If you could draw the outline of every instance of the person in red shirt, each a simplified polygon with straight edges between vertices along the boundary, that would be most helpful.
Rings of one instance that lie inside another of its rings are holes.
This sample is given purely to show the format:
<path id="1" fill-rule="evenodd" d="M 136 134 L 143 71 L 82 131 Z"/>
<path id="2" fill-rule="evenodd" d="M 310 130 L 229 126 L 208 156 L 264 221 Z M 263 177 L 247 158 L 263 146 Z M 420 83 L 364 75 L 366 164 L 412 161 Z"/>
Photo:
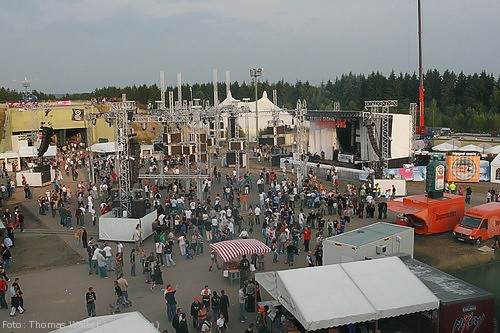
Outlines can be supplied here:
<path id="1" fill-rule="evenodd" d="M 305 251 L 309 251 L 309 245 L 311 237 L 311 232 L 309 228 L 310 227 L 306 227 L 303 232 L 304 238 L 304 243 Z"/>

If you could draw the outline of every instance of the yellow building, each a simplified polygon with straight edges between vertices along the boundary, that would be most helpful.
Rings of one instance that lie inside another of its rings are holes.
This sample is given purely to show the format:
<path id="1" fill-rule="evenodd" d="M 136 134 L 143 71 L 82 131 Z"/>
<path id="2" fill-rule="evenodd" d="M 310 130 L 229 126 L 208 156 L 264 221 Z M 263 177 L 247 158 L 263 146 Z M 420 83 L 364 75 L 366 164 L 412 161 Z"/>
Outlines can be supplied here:
<path id="1" fill-rule="evenodd" d="M 60 101 L 52 103 L 39 103 L 37 108 L 21 107 L 21 105 L 14 103 L 8 103 L 0 107 L 0 111 L 4 113 L 4 130 L 3 134 L 0 138 L 0 147 L 1 151 L 5 151 L 9 150 L 18 151 L 21 146 L 30 145 L 29 139 L 26 134 L 38 131 L 42 125 L 47 125 L 52 126 L 54 133 L 51 143 L 61 147 L 65 145 L 69 142 L 91 144 L 99 142 L 114 141 L 115 132 L 114 127 L 102 119 L 98 119 L 94 124 L 88 122 L 84 120 L 85 114 L 92 113 L 106 112 L 105 107 L 101 106 L 97 107 L 85 102 Z M 86 141 L 89 137 L 90 142 Z"/>

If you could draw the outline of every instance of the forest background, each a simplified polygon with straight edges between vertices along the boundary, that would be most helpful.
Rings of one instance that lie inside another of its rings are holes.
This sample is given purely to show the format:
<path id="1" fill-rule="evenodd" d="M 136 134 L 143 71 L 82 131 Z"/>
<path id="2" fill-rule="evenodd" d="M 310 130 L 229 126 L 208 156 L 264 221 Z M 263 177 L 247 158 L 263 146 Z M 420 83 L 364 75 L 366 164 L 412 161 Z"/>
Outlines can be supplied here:
<path id="1" fill-rule="evenodd" d="M 500 128 L 500 78 L 484 72 L 472 74 L 456 73 L 447 70 L 442 73 L 435 69 L 427 71 L 424 77 L 425 95 L 425 124 L 430 127 L 451 127 L 455 132 L 490 133 L 496 136 Z M 274 83 L 263 81 L 258 83 L 259 98 L 264 90 L 272 97 L 272 90 L 277 89 L 278 105 L 286 109 L 294 109 L 298 99 L 306 99 L 309 110 L 332 110 L 334 102 L 340 102 L 341 110 L 362 110 L 365 100 L 397 99 L 399 103 L 398 113 L 408 113 L 410 103 L 418 103 L 418 78 L 416 74 L 391 73 L 387 76 L 377 71 L 368 75 L 349 73 L 315 86 L 306 81 L 298 81 L 292 84 L 282 80 Z M 158 84 L 148 85 L 144 84 L 121 87 L 108 87 L 98 88 L 91 92 L 59 95 L 33 91 L 40 101 L 67 100 L 89 100 L 94 97 L 121 98 L 122 93 L 127 94 L 127 99 L 137 101 L 140 107 L 145 108 L 147 104 L 161 99 Z M 185 99 L 209 100 L 213 106 L 213 83 L 196 83 L 190 85 L 186 84 L 182 86 L 182 94 Z M 235 82 L 231 84 L 231 95 L 237 99 L 249 98 L 253 100 L 255 95 L 253 82 Z M 22 93 L 16 90 L 0 88 L 0 102 L 10 102 L 22 100 Z M 220 99 L 224 99 L 226 88 L 224 82 L 218 85 Z M 174 96 L 177 96 L 177 87 L 167 87 L 166 91 L 174 91 Z"/>

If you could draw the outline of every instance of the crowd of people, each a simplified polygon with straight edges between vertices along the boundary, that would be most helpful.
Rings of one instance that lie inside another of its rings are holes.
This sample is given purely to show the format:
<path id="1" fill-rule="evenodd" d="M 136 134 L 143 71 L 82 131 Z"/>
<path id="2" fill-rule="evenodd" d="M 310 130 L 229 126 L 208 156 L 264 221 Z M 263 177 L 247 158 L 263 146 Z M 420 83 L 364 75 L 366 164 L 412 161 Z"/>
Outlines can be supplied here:
<path id="1" fill-rule="evenodd" d="M 165 299 L 167 317 L 176 332 L 188 332 L 187 317 L 191 316 L 192 326 L 202 332 L 226 332 L 229 321 L 229 298 L 225 290 L 215 291 L 206 286 L 199 293 L 191 291 L 193 299 L 190 309 L 181 309 L 175 299 L 179 287 L 164 282 L 164 270 L 175 267 L 179 260 L 190 260 L 209 251 L 208 244 L 233 239 L 259 238 L 272 249 L 272 265 L 282 261 L 292 267 L 298 256 L 308 266 L 321 266 L 323 262 L 323 238 L 344 233 L 352 218 L 387 219 L 387 201 L 396 196 L 396 188 L 384 189 L 368 181 L 360 184 L 349 183 L 341 190 L 335 168 L 328 170 L 325 177 L 317 175 L 315 167 L 309 169 L 306 177 L 299 182 L 286 170 L 263 167 L 256 172 L 239 174 L 235 168 L 223 173 L 219 166 L 205 171 L 200 183 L 172 178 L 141 181 L 141 196 L 149 202 L 157 214 L 151 239 L 145 242 L 139 224 L 130 236 L 135 246 L 125 253 L 125 248 L 121 242 L 98 242 L 88 235 L 86 223 L 96 225 L 97 216 L 112 210 L 113 189 L 117 187 L 117 176 L 113 159 L 102 158 L 94 161 L 94 183 L 82 181 L 81 170 L 90 164 L 85 151 L 75 149 L 60 154 L 50 162 L 57 172 L 53 187 L 37 198 L 40 215 L 49 215 L 64 228 L 73 229 L 77 245 L 87 250 L 89 274 L 112 280 L 116 299 L 112 303 L 112 313 L 133 305 L 129 297 L 129 284 L 125 277 L 143 276 L 145 287 L 153 291 L 160 289 Z M 238 264 L 240 283 L 238 294 L 239 322 L 254 321 L 250 316 L 255 316 L 259 332 L 263 328 L 266 310 L 257 305 L 260 300 L 259 286 L 253 278 L 253 272 L 265 270 L 265 258 L 260 253 L 242 257 Z M 151 174 L 179 175 L 186 171 L 188 161 L 182 157 L 159 160 L 151 156 L 140 160 L 139 166 Z M 3 246 L 0 273 L 2 280 L 8 283 L 10 248 L 14 242 L 14 229 L 24 230 L 24 216 L 19 209 L 15 209 L 10 219 L 10 246 Z M 90 286 L 85 295 L 88 316 L 96 316 L 97 291 Z M 10 288 L 12 315 L 24 312 L 24 306 L 19 301 L 20 287 Z M 225 267 L 217 261 L 217 254 L 211 250 L 209 271 Z M 258 147 L 254 153 L 263 155 L 272 147 Z M 192 170 L 203 167 L 191 163 Z M 201 198 L 199 198 L 197 186 L 201 186 Z M 469 188 L 464 191 L 471 199 Z M 189 290 L 181 290 L 184 295 L 189 294 Z"/>

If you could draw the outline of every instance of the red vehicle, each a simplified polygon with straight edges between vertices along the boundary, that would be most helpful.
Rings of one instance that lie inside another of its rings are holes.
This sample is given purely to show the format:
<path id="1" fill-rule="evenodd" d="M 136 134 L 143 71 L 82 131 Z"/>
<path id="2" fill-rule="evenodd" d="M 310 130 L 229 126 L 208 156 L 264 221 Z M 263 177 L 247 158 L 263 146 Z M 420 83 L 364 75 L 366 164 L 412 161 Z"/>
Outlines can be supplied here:
<path id="1" fill-rule="evenodd" d="M 466 211 L 463 220 L 454 227 L 454 238 L 460 241 L 465 241 L 472 242 L 478 245 L 483 241 L 500 235 L 500 202 L 491 202 L 470 208 Z"/>
<path id="2" fill-rule="evenodd" d="M 426 194 L 423 194 L 404 197 L 402 201 L 388 201 L 388 209 L 399 214 L 395 222 L 400 225 L 413 227 L 416 234 L 427 235 L 445 232 L 453 230 L 456 224 L 461 221 L 464 215 L 465 205 L 465 197 L 448 193 L 444 193 L 443 197 L 438 199 L 428 198 Z"/>

